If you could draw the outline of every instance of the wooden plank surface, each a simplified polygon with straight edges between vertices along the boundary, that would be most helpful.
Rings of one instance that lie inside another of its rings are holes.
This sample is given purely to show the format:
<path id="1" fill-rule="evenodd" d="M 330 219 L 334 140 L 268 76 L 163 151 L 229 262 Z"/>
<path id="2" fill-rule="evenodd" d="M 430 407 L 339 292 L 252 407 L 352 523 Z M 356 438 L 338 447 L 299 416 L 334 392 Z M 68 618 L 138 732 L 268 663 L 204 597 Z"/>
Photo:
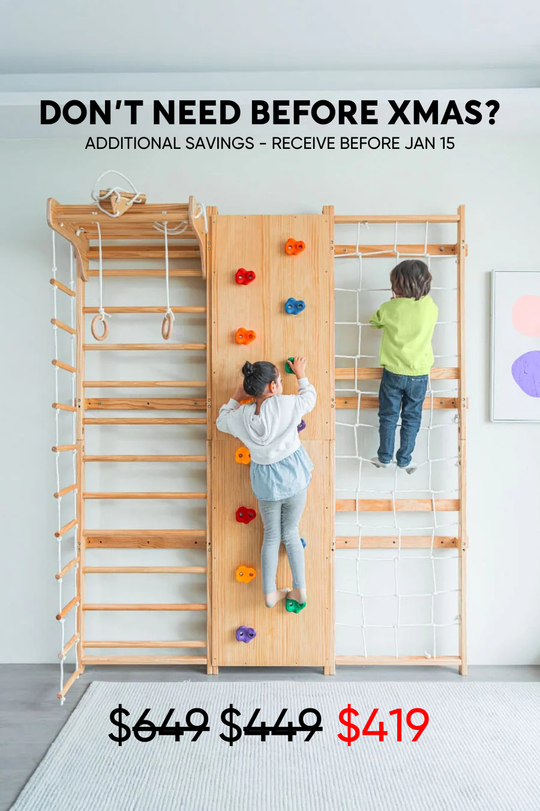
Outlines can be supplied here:
<path id="1" fill-rule="evenodd" d="M 245 361 L 268 360 L 276 364 L 282 373 L 285 394 L 297 392 L 294 376 L 284 372 L 284 362 L 291 355 L 306 355 L 308 359 L 307 374 L 319 394 L 316 408 L 306 419 L 307 427 L 302 438 L 333 439 L 333 425 L 331 404 L 333 383 L 331 371 L 334 363 L 333 350 L 333 254 L 330 248 L 328 216 L 310 216 L 234 217 L 217 217 L 216 234 L 214 241 L 216 271 L 212 280 L 212 320 L 213 328 L 211 396 L 212 402 L 212 422 L 216 417 L 220 406 L 228 401 L 240 377 L 240 369 Z M 284 244 L 289 236 L 306 241 L 306 250 L 298 256 L 285 255 Z M 306 301 L 306 310 L 297 316 L 285 314 L 284 305 L 289 296 Z M 247 286 L 235 284 L 234 275 L 240 266 L 256 272 L 256 280 Z M 234 334 L 239 327 L 255 330 L 257 338 L 246 346 L 235 344 Z M 215 441 L 227 438 L 214 426 L 212 436 Z"/>
<path id="2" fill-rule="evenodd" d="M 301 535 L 308 541 L 305 552 L 308 595 L 308 607 L 298 615 L 286 612 L 283 602 L 270 611 L 263 602 L 260 563 L 262 528 L 258 505 L 251 489 L 249 467 L 234 463 L 234 453 L 238 443 L 234 440 L 212 443 L 213 502 L 212 531 L 213 607 L 213 663 L 217 666 L 325 666 L 325 626 L 329 607 L 324 596 L 332 588 L 330 562 L 333 533 L 333 509 L 329 496 L 333 475 L 333 458 L 330 441 L 307 440 L 304 445 L 314 463 L 313 481 L 309 488 L 307 505 L 301 523 Z M 277 580 L 278 587 L 291 587 L 291 575 L 286 556 L 282 545 Z M 257 576 L 251 584 L 237 583 L 235 576 L 236 568 L 241 564 L 256 568 Z M 236 522 L 235 511 L 241 505 L 256 509 L 258 517 L 247 526 Z M 258 636 L 249 644 L 237 643 L 235 636 L 236 629 L 242 625 L 255 628 Z"/>
<path id="3" fill-rule="evenodd" d="M 357 367 L 357 380 L 378 380 L 382 378 L 383 369 L 380 367 Z M 435 367 L 431 369 L 430 376 L 431 380 L 438 379 L 459 379 L 459 368 L 454 368 L 450 367 L 444 368 L 439 368 Z M 355 372 L 354 367 L 336 367 L 335 372 L 335 380 L 350 380 L 354 381 L 355 377 Z"/>
<path id="4" fill-rule="evenodd" d="M 111 530 L 89 529 L 84 532 L 84 545 L 88 548 L 183 548 L 206 549 L 206 530 L 153 530 L 149 529 L 133 530 Z"/>

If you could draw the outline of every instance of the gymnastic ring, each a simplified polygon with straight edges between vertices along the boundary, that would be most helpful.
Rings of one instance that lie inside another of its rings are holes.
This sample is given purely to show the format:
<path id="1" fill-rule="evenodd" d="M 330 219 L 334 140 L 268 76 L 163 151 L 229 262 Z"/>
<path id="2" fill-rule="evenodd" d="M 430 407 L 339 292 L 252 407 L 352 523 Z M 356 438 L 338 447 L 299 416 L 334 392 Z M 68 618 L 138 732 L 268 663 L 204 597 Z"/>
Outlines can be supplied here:
<path id="1" fill-rule="evenodd" d="M 109 330 L 109 326 L 104 315 L 98 314 L 93 319 L 91 323 L 91 332 L 96 341 L 101 341 L 105 340 L 108 336 Z M 100 320 L 103 325 L 103 331 L 100 336 L 97 332 L 97 324 Z"/>
<path id="2" fill-rule="evenodd" d="M 166 313 L 162 323 L 162 336 L 164 340 L 169 340 L 172 334 L 173 324 L 173 317 L 172 313 Z"/>

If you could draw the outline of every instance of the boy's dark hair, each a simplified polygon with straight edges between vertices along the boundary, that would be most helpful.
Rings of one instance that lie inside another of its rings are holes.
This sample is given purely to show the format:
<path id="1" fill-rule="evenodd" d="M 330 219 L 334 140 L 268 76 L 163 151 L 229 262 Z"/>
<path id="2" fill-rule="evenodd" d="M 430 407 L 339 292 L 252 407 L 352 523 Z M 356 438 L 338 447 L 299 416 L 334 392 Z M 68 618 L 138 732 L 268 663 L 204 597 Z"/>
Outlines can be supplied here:
<path id="1" fill-rule="evenodd" d="M 258 361 L 253 364 L 246 362 L 242 368 L 242 373 L 244 376 L 244 389 L 247 394 L 254 397 L 261 396 L 269 383 L 277 381 L 279 374 L 277 367 L 272 363 L 265 361 Z"/>
<path id="2" fill-rule="evenodd" d="M 410 259 L 398 263 L 391 272 L 390 279 L 393 292 L 400 297 L 411 298 L 418 300 L 429 294 L 432 280 L 432 276 L 427 265 L 423 261 L 416 259 Z"/>

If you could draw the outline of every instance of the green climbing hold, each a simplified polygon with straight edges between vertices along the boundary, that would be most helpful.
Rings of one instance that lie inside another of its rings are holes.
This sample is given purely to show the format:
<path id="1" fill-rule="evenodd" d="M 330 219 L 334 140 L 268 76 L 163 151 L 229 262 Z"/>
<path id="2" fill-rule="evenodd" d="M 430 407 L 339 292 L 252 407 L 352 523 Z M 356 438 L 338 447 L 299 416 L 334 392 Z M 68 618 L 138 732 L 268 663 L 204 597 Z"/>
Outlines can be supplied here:
<path id="1" fill-rule="evenodd" d="M 305 608 L 307 604 L 307 602 L 300 603 L 293 599 L 286 599 L 286 610 L 289 612 L 295 613 L 297 614 Z"/>
<path id="2" fill-rule="evenodd" d="M 290 362 L 294 362 L 294 356 L 289 358 L 288 359 L 285 363 L 285 369 L 286 373 L 290 374 L 294 374 L 294 373 L 290 365 Z"/>

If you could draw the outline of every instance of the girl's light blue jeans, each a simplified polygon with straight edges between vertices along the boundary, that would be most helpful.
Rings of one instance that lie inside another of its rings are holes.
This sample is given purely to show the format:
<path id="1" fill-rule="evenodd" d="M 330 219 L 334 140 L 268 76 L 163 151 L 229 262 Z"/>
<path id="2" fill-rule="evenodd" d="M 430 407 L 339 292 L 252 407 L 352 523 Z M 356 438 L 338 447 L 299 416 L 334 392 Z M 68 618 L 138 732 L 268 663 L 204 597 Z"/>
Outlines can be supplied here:
<path id="1" fill-rule="evenodd" d="M 277 591 L 276 580 L 279 548 L 282 540 L 286 550 L 292 574 L 292 587 L 297 590 L 306 588 L 304 552 L 300 538 L 299 525 L 305 506 L 307 497 L 307 488 L 291 498 L 275 501 L 258 501 L 260 512 L 264 527 L 264 537 L 261 556 L 261 565 L 263 585 L 263 593 L 268 594 Z"/>

